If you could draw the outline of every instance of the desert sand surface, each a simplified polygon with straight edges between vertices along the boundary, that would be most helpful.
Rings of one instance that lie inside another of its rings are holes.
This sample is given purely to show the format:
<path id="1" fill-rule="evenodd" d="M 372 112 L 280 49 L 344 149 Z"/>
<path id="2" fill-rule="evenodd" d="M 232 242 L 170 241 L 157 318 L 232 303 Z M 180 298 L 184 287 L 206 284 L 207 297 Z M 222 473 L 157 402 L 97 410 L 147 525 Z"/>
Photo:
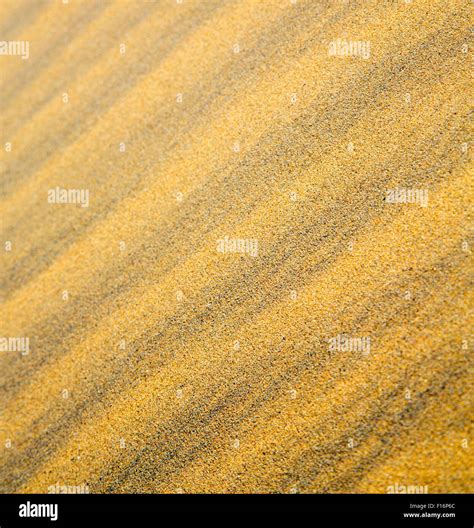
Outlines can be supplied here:
<path id="1" fill-rule="evenodd" d="M 411 486 L 433 493 L 472 493 L 472 392 L 469 375 L 472 353 L 472 182 L 471 45 L 472 6 L 468 0 L 357 1 L 263 0 L 3 0 L 0 6 L 0 65 L 1 272 L 0 355 L 1 366 L 0 491 L 46 493 L 54 486 L 83 486 L 93 493 L 385 493 Z M 20 55 L 11 42 L 29 43 Z"/>

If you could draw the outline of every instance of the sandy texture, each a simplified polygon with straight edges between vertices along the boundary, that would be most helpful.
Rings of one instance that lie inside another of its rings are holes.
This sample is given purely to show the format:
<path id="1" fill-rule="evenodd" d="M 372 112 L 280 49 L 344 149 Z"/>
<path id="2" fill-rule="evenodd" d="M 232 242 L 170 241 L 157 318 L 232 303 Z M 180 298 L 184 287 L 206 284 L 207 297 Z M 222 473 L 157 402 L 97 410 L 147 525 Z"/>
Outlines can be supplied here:
<path id="1" fill-rule="evenodd" d="M 468 380 L 470 356 L 469 279 L 472 241 L 469 213 L 472 198 L 469 109 L 471 52 L 468 48 L 471 7 L 467 0 L 368 1 L 240 0 L 85 1 L 3 0 L 0 7 L 0 41 L 29 41 L 29 57 L 0 55 L 1 265 L 1 336 L 8 345 L 1 353 L 1 491 L 47 492 L 50 485 L 87 485 L 91 492 L 388 492 L 392 487 L 424 486 L 432 492 L 472 492 L 472 397 Z M 58 188 L 89 191 L 88 208 L 76 203 L 51 203 L 48 191 Z M 390 203 L 389 189 L 418 190 L 412 203 Z M 29 350 L 12 350 L 11 337 L 29 337 Z M 226 237 L 243 240 L 244 254 L 220 241 Z M 341 42 L 356 42 L 348 55 Z"/>

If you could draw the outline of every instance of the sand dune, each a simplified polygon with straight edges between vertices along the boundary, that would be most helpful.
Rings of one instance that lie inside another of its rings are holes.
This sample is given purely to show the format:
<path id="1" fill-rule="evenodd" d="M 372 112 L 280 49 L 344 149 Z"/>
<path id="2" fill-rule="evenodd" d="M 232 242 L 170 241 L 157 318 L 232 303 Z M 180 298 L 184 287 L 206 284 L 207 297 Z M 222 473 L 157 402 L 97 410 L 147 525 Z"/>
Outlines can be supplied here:
<path id="1" fill-rule="evenodd" d="M 52 485 L 87 486 L 92 493 L 295 492 L 386 492 L 404 486 L 426 486 L 431 493 L 472 491 L 472 393 L 469 388 L 471 299 L 469 295 L 472 239 L 469 210 L 472 200 L 469 105 L 471 53 L 469 48 L 470 2 L 425 0 L 378 2 L 287 0 L 70 0 L 3 0 L 0 10 L 0 41 L 5 42 L 0 60 L 1 252 L 1 491 L 46 493 Z"/>

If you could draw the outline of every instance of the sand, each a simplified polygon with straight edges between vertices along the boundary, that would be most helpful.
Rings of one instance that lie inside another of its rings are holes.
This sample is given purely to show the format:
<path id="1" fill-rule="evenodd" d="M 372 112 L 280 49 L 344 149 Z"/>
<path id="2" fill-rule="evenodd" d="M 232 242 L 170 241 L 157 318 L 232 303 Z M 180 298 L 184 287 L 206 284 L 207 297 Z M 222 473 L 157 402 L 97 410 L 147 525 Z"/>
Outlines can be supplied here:
<path id="1" fill-rule="evenodd" d="M 0 55 L 1 263 L 1 372 L 0 489 L 4 492 L 48 492 L 51 486 L 76 486 L 94 493 L 310 493 L 396 493 L 408 486 L 434 493 L 472 492 L 472 390 L 469 384 L 472 312 L 470 204 L 473 198 L 469 86 L 472 56 L 468 46 L 472 12 L 468 1 L 424 0 L 381 2 L 285 0 L 81 1 L 3 0 L 0 7 L 0 41 L 29 43 L 28 56 Z"/>

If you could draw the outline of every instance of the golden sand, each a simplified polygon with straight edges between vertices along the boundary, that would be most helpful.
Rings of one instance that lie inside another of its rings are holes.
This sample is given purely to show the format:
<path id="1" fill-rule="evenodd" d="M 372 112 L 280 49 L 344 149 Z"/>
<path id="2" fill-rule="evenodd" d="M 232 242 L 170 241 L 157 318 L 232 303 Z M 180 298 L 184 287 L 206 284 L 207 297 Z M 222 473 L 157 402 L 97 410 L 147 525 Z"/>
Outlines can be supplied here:
<path id="1" fill-rule="evenodd" d="M 46 493 L 52 485 L 88 486 L 93 493 L 114 492 L 356 492 L 386 493 L 395 487 L 418 486 L 433 493 L 472 492 L 472 393 L 469 388 L 471 235 L 469 210 L 472 200 L 469 107 L 471 53 L 468 46 L 471 9 L 467 0 L 364 1 L 268 0 L 69 0 L 3 0 L 0 9 L 0 42 L 29 42 L 29 56 L 0 54 L 1 258 L 1 491 Z M 49 192 L 60 198 L 61 190 L 87 191 L 89 203 L 51 203 Z M 15 349 L 15 337 L 29 338 L 29 349 Z M 397 203 L 389 203 L 389 190 L 399 189 Z M 410 190 L 411 204 L 399 197 Z"/>

